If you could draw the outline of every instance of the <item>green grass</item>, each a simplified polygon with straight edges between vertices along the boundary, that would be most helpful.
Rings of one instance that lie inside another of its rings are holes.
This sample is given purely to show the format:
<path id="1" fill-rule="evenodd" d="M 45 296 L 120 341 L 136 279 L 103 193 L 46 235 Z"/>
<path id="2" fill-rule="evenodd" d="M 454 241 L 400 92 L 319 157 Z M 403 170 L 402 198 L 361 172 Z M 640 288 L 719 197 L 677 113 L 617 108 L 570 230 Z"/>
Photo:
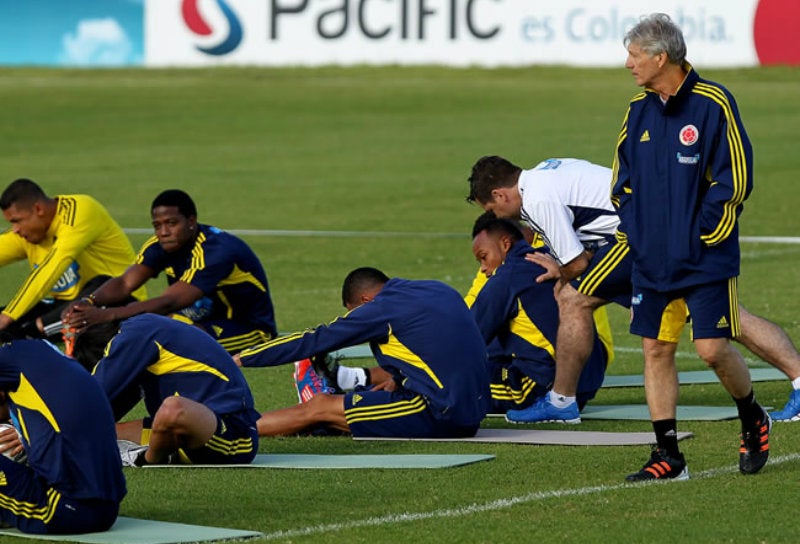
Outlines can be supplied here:
<path id="1" fill-rule="evenodd" d="M 263 261 L 269 275 L 280 330 L 289 331 L 326 322 L 339 314 L 342 277 L 355 266 L 374 265 L 394 276 L 441 279 L 465 293 L 476 270 L 467 235 L 478 209 L 464 203 L 470 166 L 483 154 L 501 154 L 526 167 L 550 156 L 577 156 L 610 166 L 615 140 L 629 97 L 637 91 L 626 71 L 557 68 L 497 69 L 375 68 L 163 70 L 139 71 L 0 70 L 0 99 L 4 114 L 0 130 L 0 171 L 7 181 L 30 176 L 51 193 L 89 193 L 101 199 L 124 227 L 147 228 L 152 197 L 165 188 L 182 187 L 197 200 L 201 220 L 224 228 L 401 233 L 393 236 L 244 236 Z M 697 435 L 683 445 L 694 479 L 688 482 L 644 487 L 621 487 L 622 475 L 639 468 L 649 453 L 642 447 L 603 448 L 429 443 L 357 443 L 347 438 L 262 440 L 262 453 L 493 453 L 494 461 L 449 470 L 297 471 L 267 470 L 127 471 L 129 493 L 121 509 L 126 516 L 263 531 L 279 542 L 473 542 L 500 543 L 555 539 L 563 542 L 648 541 L 794 542 L 793 523 L 800 467 L 800 424 L 777 424 L 771 440 L 775 463 L 753 478 L 722 470 L 735 465 L 738 436 L 737 422 L 682 422 L 679 427 Z M 775 68 L 700 72 L 725 84 L 735 95 L 755 149 L 755 188 L 742 217 L 743 236 L 796 236 L 798 232 L 800 157 L 797 147 L 799 69 Z M 740 294 L 746 307 L 782 325 L 796 342 L 800 340 L 796 264 L 800 264 L 800 245 L 744 244 Z M 289 367 L 245 371 L 261 411 L 295 402 Z M 718 384 L 683 387 L 682 403 L 725 405 L 732 403 Z M 785 382 L 754 384 L 758 398 L 768 405 L 782 406 L 791 387 Z M 642 389 L 601 390 L 595 403 L 644 403 Z M 627 312 L 610 308 L 617 346 L 635 349 L 639 341 L 626 332 Z M 23 264 L 2 269 L 0 299 L 8 300 L 26 271 Z M 619 353 L 611 373 L 641 373 L 641 355 L 628 349 Z M 649 423 L 586 421 L 584 430 L 647 431 Z M 703 369 L 687 338 L 679 348 L 681 370 Z M 339 523 L 340 529 L 305 529 Z M 138 247 L 145 235 L 131 236 Z M 418 233 L 452 235 L 427 238 Z"/>

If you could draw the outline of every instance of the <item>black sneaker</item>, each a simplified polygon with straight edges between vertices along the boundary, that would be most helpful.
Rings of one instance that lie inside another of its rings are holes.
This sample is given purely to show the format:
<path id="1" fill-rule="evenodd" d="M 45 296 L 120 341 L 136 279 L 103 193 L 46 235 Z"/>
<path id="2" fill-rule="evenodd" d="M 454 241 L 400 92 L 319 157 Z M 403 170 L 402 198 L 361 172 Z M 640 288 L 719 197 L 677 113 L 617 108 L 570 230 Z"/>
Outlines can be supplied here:
<path id="1" fill-rule="evenodd" d="M 742 474 L 756 474 L 766 463 L 769 456 L 769 435 L 772 425 L 772 420 L 765 410 L 761 409 L 763 414 L 754 427 L 741 433 L 741 443 L 739 453 L 739 469 Z"/>
<path id="2" fill-rule="evenodd" d="M 649 460 L 640 471 L 630 474 L 626 476 L 626 481 L 633 482 L 666 479 L 685 480 L 689 479 L 689 473 L 683 454 L 678 453 L 678 457 L 670 457 L 662 450 L 655 448 L 652 452 Z"/>
<path id="3" fill-rule="evenodd" d="M 328 386 L 333 388 L 335 393 L 342 393 L 343 391 L 339 385 L 338 382 L 339 358 L 334 357 L 327 353 L 320 353 L 311 357 L 312 367 L 316 373 L 324 378 Z"/>

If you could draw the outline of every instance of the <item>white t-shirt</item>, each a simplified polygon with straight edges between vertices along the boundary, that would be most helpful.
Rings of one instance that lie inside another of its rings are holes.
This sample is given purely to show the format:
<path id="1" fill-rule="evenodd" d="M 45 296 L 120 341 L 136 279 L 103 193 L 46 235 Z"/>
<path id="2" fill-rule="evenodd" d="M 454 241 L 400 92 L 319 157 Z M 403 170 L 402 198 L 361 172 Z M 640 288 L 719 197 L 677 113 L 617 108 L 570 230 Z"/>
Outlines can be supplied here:
<path id="1" fill-rule="evenodd" d="M 522 217 L 532 229 L 540 234 L 556 259 L 561 265 L 565 265 L 580 255 L 586 245 L 606 239 L 615 233 L 619 219 L 610 199 L 612 170 L 583 160 L 571 158 L 558 158 L 544 160 L 532 169 L 523 171 L 520 175 L 518 186 L 522 200 Z"/>

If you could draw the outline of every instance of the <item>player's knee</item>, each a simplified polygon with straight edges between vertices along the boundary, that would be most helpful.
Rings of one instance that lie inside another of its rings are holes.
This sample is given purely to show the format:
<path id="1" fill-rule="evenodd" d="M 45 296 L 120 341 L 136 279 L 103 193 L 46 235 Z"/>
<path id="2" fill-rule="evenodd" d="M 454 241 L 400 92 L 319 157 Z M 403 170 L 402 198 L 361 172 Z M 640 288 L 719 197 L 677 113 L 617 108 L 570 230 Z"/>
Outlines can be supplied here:
<path id="1" fill-rule="evenodd" d="M 185 418 L 186 409 L 180 397 L 168 397 L 163 400 L 157 412 L 153 422 L 153 426 L 154 430 L 178 427 Z"/>
<path id="2" fill-rule="evenodd" d="M 730 359 L 730 350 L 734 349 L 727 340 L 720 339 L 720 341 L 708 342 L 696 342 L 696 347 L 698 355 L 705 363 L 708 367 L 713 369 L 718 367 Z"/>
<path id="3" fill-rule="evenodd" d="M 326 421 L 333 417 L 344 415 L 344 404 L 343 395 L 323 394 L 314 395 L 309 401 L 305 403 L 306 408 L 315 420 Z"/>
<path id="4" fill-rule="evenodd" d="M 593 298 L 570 287 L 569 289 L 563 288 L 557 299 L 560 313 L 591 313 L 594 309 Z"/>

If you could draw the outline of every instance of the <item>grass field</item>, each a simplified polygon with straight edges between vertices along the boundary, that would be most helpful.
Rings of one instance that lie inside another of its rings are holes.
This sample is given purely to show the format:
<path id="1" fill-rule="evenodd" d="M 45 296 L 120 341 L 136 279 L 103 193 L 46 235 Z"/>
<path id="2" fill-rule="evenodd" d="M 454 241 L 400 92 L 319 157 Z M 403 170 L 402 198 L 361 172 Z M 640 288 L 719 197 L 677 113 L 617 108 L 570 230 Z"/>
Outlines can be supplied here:
<path id="1" fill-rule="evenodd" d="M 225 228 L 291 232 L 243 236 L 261 257 L 269 276 L 280 330 L 289 331 L 328 321 L 340 314 L 340 284 L 346 272 L 359 265 L 377 266 L 393 276 L 440 279 L 465 293 L 476 269 L 467 234 L 479 209 L 464 203 L 470 166 L 483 154 L 500 154 L 526 167 L 550 156 L 577 156 L 610 166 L 616 134 L 630 96 L 637 90 L 626 70 L 494 69 L 380 68 L 160 70 L 132 71 L 1 70 L 0 185 L 25 176 L 40 182 L 49 193 L 90 193 L 102 201 L 125 228 L 148 228 L 150 201 L 162 189 L 179 187 L 194 195 L 201 221 Z M 261 441 L 263 453 L 492 453 L 496 460 L 460 468 L 423 471 L 283 471 L 277 470 L 127 471 L 129 493 L 121 509 L 125 516 L 263 531 L 268 537 L 254 542 L 456 542 L 517 543 L 554 539 L 563 542 L 793 542 L 800 471 L 800 424 L 777 424 L 771 437 L 773 461 L 757 476 L 743 477 L 735 469 L 738 444 L 737 422 L 681 422 L 678 428 L 696 433 L 684 446 L 693 480 L 654 486 L 622 486 L 623 475 L 639 468 L 649 455 L 645 447 L 602 448 L 467 444 L 357 443 L 347 438 L 288 438 Z M 800 69 L 776 68 L 700 72 L 723 83 L 735 94 L 755 150 L 755 187 L 741 221 L 744 236 L 798 236 L 800 202 L 798 145 Z M 796 264 L 800 264 L 800 244 L 743 243 L 742 301 L 749 309 L 780 324 L 800 344 Z M 245 371 L 261 411 L 295 402 L 289 367 Z M 638 342 L 626 332 L 627 313 L 616 307 L 610 311 L 619 351 L 610 373 L 625 374 L 642 371 Z M 681 403 L 731 405 L 719 384 L 683 387 Z M 755 383 L 757 397 L 768 406 L 783 406 L 791 387 L 785 382 Z M 0 303 L 12 296 L 26 269 L 21 263 L 4 268 L 0 277 Z M 594 403 L 643 403 L 642 389 L 602 390 Z M 649 423 L 585 421 L 584 430 L 648 431 Z M 687 340 L 679 347 L 681 371 L 703 368 Z M 130 235 L 137 248 L 146 235 Z M 486 426 L 507 425 L 492 419 Z"/>

